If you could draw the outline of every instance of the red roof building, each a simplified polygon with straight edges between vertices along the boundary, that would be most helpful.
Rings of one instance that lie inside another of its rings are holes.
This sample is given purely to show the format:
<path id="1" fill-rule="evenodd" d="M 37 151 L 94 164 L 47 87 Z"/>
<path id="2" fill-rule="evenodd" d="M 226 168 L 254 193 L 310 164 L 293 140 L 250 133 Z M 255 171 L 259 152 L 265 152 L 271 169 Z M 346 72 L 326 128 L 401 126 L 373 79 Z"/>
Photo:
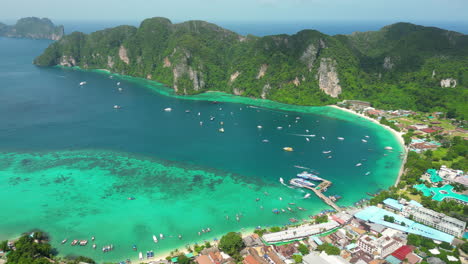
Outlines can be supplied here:
<path id="1" fill-rule="evenodd" d="M 261 264 L 251 255 L 249 255 L 245 257 L 243 261 L 244 264 Z"/>
<path id="2" fill-rule="evenodd" d="M 405 246 L 402 246 L 393 252 L 391 255 L 398 259 L 404 261 L 402 260 L 406 260 L 405 259 L 408 254 L 412 253 L 413 249 L 413 247 L 407 245 L 403 245 Z"/>
<path id="3" fill-rule="evenodd" d="M 421 131 L 429 134 L 432 133 L 437 132 L 437 131 L 431 128 L 426 128 L 424 129 L 419 130 Z"/>

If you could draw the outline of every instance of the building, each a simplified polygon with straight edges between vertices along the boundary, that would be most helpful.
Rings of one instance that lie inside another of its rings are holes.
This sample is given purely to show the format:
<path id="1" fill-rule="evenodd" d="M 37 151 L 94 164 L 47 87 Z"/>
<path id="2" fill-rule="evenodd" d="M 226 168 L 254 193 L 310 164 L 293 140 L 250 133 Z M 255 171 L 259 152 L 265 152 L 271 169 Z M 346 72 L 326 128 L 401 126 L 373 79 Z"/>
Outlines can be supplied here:
<path id="1" fill-rule="evenodd" d="M 317 253 L 318 252 L 313 252 L 303 257 L 303 263 L 306 264 L 351 264 L 340 256 L 331 255 L 327 255 L 325 252 Z"/>
<path id="2" fill-rule="evenodd" d="M 349 105 L 351 109 L 358 110 L 362 110 L 371 106 L 371 103 L 363 101 L 355 100 L 344 100 L 342 103 L 342 104 L 347 105 Z"/>
<path id="3" fill-rule="evenodd" d="M 297 240 L 329 231 L 336 228 L 340 226 L 336 221 L 331 220 L 331 221 L 325 223 L 313 225 L 303 225 L 296 228 L 289 229 L 284 231 L 277 232 L 263 235 L 262 239 L 267 243 L 275 243 L 289 241 Z"/>
<path id="4" fill-rule="evenodd" d="M 412 216 L 413 220 L 435 228 L 436 229 L 449 234 L 458 237 L 462 237 L 466 224 L 465 222 L 438 212 L 432 210 L 424 207 L 412 205 L 407 205 L 403 210 L 403 215 L 408 217 Z"/>
<path id="5" fill-rule="evenodd" d="M 358 246 L 365 252 L 381 258 L 384 258 L 389 255 L 397 249 L 402 246 L 401 241 L 385 236 L 378 238 L 373 237 L 368 235 L 363 235 L 358 241 Z"/>
<path id="6" fill-rule="evenodd" d="M 465 175 L 463 171 L 461 170 L 456 170 L 449 168 L 448 168 L 444 165 L 442 165 L 438 172 L 439 175 L 446 181 L 450 182 L 464 184 L 462 185 L 468 186 L 468 175 Z"/>
<path id="7" fill-rule="evenodd" d="M 402 211 L 404 206 L 401 204 L 396 200 L 391 198 L 388 198 L 383 201 L 383 202 L 386 208 L 387 208 L 391 209 L 395 211 Z"/>

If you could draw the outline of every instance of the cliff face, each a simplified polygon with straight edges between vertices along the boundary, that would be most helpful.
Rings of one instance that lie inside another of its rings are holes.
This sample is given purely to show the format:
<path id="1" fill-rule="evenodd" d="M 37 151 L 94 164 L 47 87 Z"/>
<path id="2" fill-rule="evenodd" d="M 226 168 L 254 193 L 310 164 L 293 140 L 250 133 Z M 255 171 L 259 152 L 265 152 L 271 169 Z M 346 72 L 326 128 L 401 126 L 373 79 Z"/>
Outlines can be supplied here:
<path id="1" fill-rule="evenodd" d="M 213 24 L 202 21 L 190 21 L 174 25 L 166 18 L 152 18 L 143 21 L 139 27 L 122 26 L 86 34 L 75 32 L 54 43 L 40 56 L 35 60 L 35 64 L 45 66 L 59 65 L 68 66 L 78 66 L 91 69 L 106 69 L 117 73 L 155 80 L 172 87 L 178 94 L 191 94 L 215 90 L 246 96 L 271 99 L 287 103 L 318 105 L 329 104 L 344 99 L 359 99 L 385 103 L 380 98 L 381 93 L 391 97 L 385 104 L 410 104 L 408 108 L 420 106 L 416 101 L 420 93 L 433 98 L 441 86 L 455 86 L 453 81 L 448 85 L 440 81 L 455 75 L 467 81 L 468 36 L 453 32 L 401 23 L 385 27 L 380 31 L 331 36 L 326 35 L 314 30 L 303 30 L 294 35 L 280 35 L 260 37 L 242 36 Z M 456 87 L 446 91 L 457 100 L 462 100 L 466 94 L 467 82 L 456 80 Z M 437 77 L 431 77 L 434 70 L 438 72 Z"/>
<path id="2" fill-rule="evenodd" d="M 49 19 L 45 18 L 40 19 L 35 17 L 31 17 L 27 18 L 23 18 L 17 21 L 16 25 L 9 26 L 0 23 L 0 36 L 6 37 L 19 38 L 44 39 L 57 40 L 61 39 L 64 35 L 64 30 L 63 26 L 55 26 Z"/>

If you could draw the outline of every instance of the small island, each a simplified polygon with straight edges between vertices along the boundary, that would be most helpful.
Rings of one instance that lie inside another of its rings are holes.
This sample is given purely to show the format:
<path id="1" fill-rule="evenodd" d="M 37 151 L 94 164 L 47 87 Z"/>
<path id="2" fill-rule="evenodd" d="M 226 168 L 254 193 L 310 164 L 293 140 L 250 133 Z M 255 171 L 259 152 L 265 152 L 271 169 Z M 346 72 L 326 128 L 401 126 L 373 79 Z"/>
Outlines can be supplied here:
<path id="1" fill-rule="evenodd" d="M 64 27 L 54 25 L 52 21 L 47 18 L 28 17 L 19 19 L 15 25 L 7 25 L 0 22 L 0 37 L 22 38 L 41 39 L 60 40 L 64 35 Z"/>

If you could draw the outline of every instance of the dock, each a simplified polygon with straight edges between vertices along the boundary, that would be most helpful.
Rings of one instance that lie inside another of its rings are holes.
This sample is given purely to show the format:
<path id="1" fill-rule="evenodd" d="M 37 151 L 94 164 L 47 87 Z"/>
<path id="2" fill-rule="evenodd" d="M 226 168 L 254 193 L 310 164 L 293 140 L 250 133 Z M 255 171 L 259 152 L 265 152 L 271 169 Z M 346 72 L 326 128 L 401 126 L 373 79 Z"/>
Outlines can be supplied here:
<path id="1" fill-rule="evenodd" d="M 340 212 L 342 209 L 331 200 L 331 199 L 322 193 L 327 190 L 328 186 L 329 188 L 332 184 L 333 183 L 327 180 L 323 179 L 323 181 L 316 187 L 302 186 L 312 191 L 321 199 L 327 204 L 337 211 L 338 212 Z"/>

